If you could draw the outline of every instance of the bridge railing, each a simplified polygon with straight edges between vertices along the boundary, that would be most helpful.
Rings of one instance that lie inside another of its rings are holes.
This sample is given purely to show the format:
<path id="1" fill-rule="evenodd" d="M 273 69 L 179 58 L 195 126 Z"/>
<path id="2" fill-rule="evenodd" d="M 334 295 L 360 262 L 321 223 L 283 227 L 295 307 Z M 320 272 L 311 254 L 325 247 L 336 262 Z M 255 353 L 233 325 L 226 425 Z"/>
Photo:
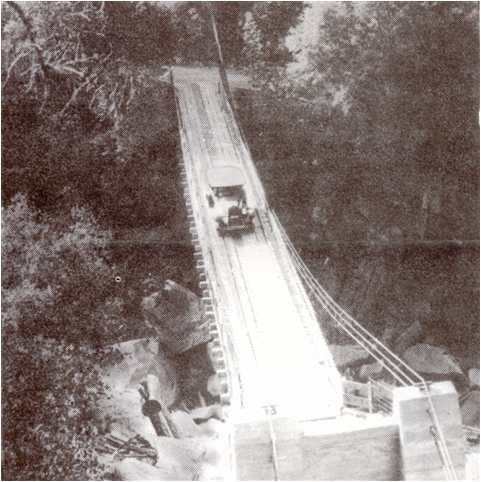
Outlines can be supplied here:
<path id="1" fill-rule="evenodd" d="M 370 380 L 366 383 L 349 380 L 343 380 L 343 389 L 344 405 L 353 408 L 371 413 L 376 412 L 382 412 L 390 416 L 393 411 L 393 394 L 392 389 L 395 388 L 375 380 Z"/>
<path id="2" fill-rule="evenodd" d="M 196 233 L 199 238 L 199 248 L 202 252 L 202 258 L 208 267 L 205 271 L 205 280 L 212 304 L 212 311 L 213 321 L 211 331 L 214 337 L 218 336 L 219 348 L 220 352 L 217 356 L 219 365 L 215 369 L 224 388 L 221 397 L 224 404 L 234 404 L 239 398 L 239 394 L 235 392 L 234 374 L 234 364 L 232 358 L 233 350 L 223 349 L 232 345 L 231 335 L 228 330 L 228 325 L 224 323 L 225 315 L 218 302 L 222 298 L 215 264 L 210 248 L 208 221 L 205 216 L 203 209 L 199 207 L 203 194 L 199 189 L 200 184 L 188 143 L 179 97 L 176 94 L 175 99 L 182 151 L 184 156 L 184 166 L 187 184 L 186 188 L 192 208 L 192 214 L 196 228 Z"/>

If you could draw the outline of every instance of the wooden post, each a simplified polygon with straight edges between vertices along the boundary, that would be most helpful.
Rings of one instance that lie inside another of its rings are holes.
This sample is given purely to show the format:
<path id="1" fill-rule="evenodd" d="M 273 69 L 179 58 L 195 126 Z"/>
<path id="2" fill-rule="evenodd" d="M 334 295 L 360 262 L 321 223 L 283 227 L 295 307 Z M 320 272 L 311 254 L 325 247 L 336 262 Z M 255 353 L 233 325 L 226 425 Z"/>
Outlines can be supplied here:
<path id="1" fill-rule="evenodd" d="M 171 437 L 175 438 L 179 438 L 179 433 L 175 424 L 166 405 L 161 401 L 161 414 L 169 428 L 170 434 Z"/>
<path id="2" fill-rule="evenodd" d="M 373 412 L 372 393 L 372 383 L 370 379 L 369 379 L 367 388 L 368 402 L 368 410 L 370 414 Z"/>

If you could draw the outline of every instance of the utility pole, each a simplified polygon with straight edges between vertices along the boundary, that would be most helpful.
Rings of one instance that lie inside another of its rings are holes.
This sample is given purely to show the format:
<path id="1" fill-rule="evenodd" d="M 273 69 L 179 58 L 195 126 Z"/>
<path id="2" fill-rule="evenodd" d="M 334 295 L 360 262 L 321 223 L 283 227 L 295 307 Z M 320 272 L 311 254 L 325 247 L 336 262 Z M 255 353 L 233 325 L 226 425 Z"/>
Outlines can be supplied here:
<path id="1" fill-rule="evenodd" d="M 221 80 L 223 86 L 230 104 L 234 112 L 233 100 L 228 81 L 224 61 L 222 50 L 218 34 L 215 17 L 214 10 L 211 1 L 206 2 L 209 13 L 210 18 L 215 41 L 217 47 L 219 63 L 219 69 Z"/>

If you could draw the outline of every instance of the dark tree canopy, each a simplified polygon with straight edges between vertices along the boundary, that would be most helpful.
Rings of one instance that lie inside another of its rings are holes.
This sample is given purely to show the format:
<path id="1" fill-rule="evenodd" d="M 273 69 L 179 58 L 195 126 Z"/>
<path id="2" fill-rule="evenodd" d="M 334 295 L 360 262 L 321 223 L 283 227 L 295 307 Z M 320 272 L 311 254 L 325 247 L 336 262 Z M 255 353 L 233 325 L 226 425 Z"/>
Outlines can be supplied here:
<path id="1" fill-rule="evenodd" d="M 106 25 L 105 32 L 105 38 L 110 44 L 116 56 L 124 58 L 133 64 L 160 63 L 170 63 L 175 45 L 173 28 L 171 24 L 171 16 L 170 9 L 157 2 L 126 2 L 106 1 L 105 6 Z"/>
<path id="2" fill-rule="evenodd" d="M 310 153 L 305 161 L 317 159 L 320 165 L 313 193 L 313 206 L 319 205 L 324 235 L 339 238 L 349 233 L 349 239 L 404 237 L 410 239 L 478 238 L 479 214 L 479 130 L 478 123 L 479 101 L 479 4 L 472 2 L 370 2 L 339 4 L 327 11 L 321 24 L 319 41 L 310 50 L 307 63 L 292 79 L 284 69 L 268 69 L 263 65 L 255 71 L 259 85 L 282 101 L 292 97 L 301 101 L 300 117 L 290 120 L 294 134 L 300 119 L 312 131 L 302 143 Z M 317 113 L 317 121 L 309 120 L 309 111 Z M 307 180 L 312 184 L 312 171 Z M 340 196 L 348 185 L 346 195 Z"/>
<path id="3" fill-rule="evenodd" d="M 234 2 L 211 2 L 212 9 L 215 17 L 224 59 L 228 66 L 245 66 L 252 65 L 254 61 L 265 61 L 283 64 L 288 60 L 289 54 L 283 43 L 284 39 L 290 28 L 296 26 L 305 5 L 301 2 Z M 218 56 L 214 40 L 207 2 L 180 2 L 174 11 L 175 18 L 174 29 L 178 43 L 176 51 L 179 58 L 188 62 L 197 62 L 218 63 Z M 255 28 L 261 34 L 254 39 L 249 29 Z"/>
<path id="4" fill-rule="evenodd" d="M 105 394 L 98 368 L 117 356 L 104 346 L 146 333 L 129 323 L 128 314 L 136 311 L 127 303 L 138 298 L 135 286 L 126 289 L 114 282 L 118 267 L 113 263 L 110 228 L 130 228 L 175 223 L 178 205 L 174 169 L 177 142 L 172 92 L 162 78 L 161 64 L 169 59 L 172 49 L 169 39 L 169 22 L 164 10 L 151 2 L 111 5 L 107 2 L 3 2 L 2 14 L 2 276 L 2 478 L 10 480 L 101 480 L 103 470 L 97 460 L 95 450 L 97 402 Z M 118 33 L 134 18 L 137 29 L 127 29 L 124 36 Z"/>

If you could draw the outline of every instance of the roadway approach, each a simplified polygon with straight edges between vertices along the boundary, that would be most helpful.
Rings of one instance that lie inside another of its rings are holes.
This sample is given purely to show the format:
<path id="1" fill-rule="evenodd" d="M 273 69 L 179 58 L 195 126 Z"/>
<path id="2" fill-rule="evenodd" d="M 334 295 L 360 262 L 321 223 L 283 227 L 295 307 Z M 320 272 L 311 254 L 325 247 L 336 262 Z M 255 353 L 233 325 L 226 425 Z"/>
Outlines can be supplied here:
<path id="1" fill-rule="evenodd" d="M 221 349 L 226 359 L 226 376 L 230 398 L 230 417 L 235 421 L 252 420 L 267 417 L 290 417 L 313 420 L 338 417 L 342 406 L 342 382 L 319 326 L 309 298 L 297 273 L 274 221 L 270 215 L 263 187 L 223 89 L 218 68 L 203 68 L 172 67 L 172 81 L 175 89 L 185 174 L 184 183 L 191 220 L 195 228 L 195 238 L 202 253 L 202 263 L 220 333 Z M 207 180 L 207 169 L 228 164 L 244 170 L 246 180 L 245 188 L 248 207 L 256 208 L 255 231 L 234 237 L 220 237 L 216 230 L 217 206 L 210 207 L 206 196 L 211 193 Z"/>

